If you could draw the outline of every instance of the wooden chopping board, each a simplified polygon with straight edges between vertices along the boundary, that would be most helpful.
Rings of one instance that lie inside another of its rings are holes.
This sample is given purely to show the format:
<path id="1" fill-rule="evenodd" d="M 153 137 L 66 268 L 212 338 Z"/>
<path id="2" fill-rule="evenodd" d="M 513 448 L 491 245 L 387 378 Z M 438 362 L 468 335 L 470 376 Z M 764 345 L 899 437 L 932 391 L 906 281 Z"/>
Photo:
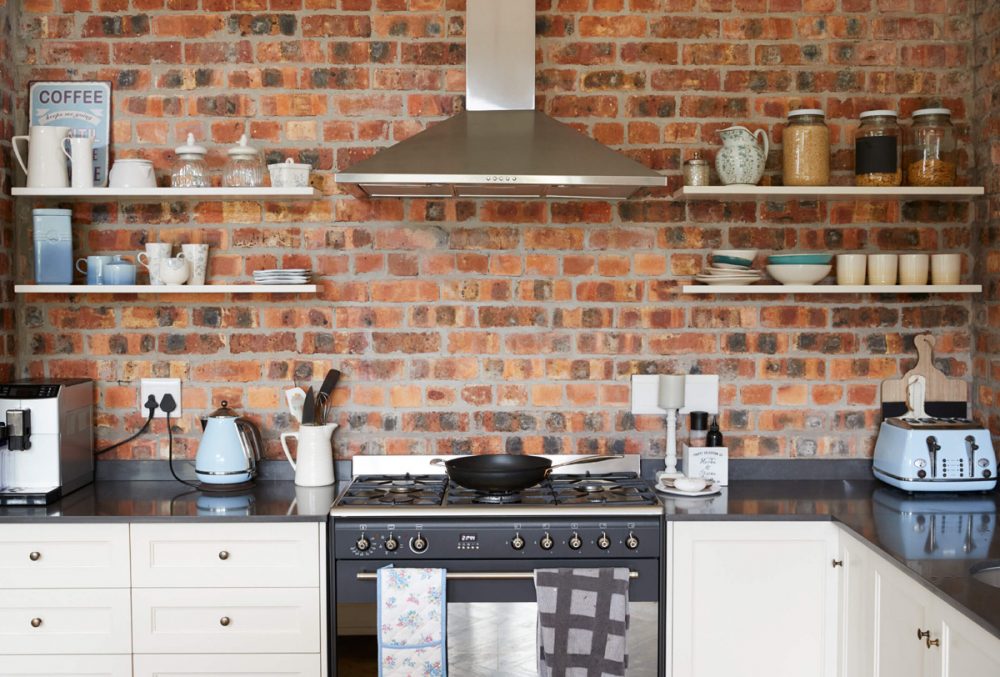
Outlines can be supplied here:
<path id="1" fill-rule="evenodd" d="M 881 397 L 883 406 L 888 403 L 905 403 L 907 399 L 907 384 L 910 376 L 921 375 L 926 378 L 926 393 L 925 398 L 927 402 L 968 402 L 968 383 L 962 380 L 950 378 L 933 365 L 933 349 L 936 340 L 932 334 L 916 335 L 915 342 L 918 354 L 918 361 L 915 367 L 898 379 L 890 379 L 883 382 L 881 389 Z"/>

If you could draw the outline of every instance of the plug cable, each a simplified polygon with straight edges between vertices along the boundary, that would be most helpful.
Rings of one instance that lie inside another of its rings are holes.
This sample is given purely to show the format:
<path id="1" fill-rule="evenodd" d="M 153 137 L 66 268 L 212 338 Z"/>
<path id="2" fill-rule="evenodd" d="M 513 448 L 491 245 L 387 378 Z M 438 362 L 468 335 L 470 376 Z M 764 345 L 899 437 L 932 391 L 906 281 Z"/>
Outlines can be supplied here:
<path id="1" fill-rule="evenodd" d="M 93 455 L 99 456 L 104 454 L 128 443 L 136 439 L 147 431 L 153 420 L 158 406 L 153 395 L 150 395 L 146 402 L 143 406 L 148 410 L 149 414 L 143 426 L 133 435 L 106 448 L 96 451 Z"/>
<path id="2" fill-rule="evenodd" d="M 166 414 L 166 423 L 168 435 L 168 466 L 171 473 L 175 480 L 185 485 L 196 489 L 200 489 L 199 485 L 185 480 L 180 477 L 176 471 L 173 464 L 173 445 L 171 419 L 170 414 L 176 410 L 176 403 L 170 394 L 166 394 L 160 404 L 160 409 Z"/>

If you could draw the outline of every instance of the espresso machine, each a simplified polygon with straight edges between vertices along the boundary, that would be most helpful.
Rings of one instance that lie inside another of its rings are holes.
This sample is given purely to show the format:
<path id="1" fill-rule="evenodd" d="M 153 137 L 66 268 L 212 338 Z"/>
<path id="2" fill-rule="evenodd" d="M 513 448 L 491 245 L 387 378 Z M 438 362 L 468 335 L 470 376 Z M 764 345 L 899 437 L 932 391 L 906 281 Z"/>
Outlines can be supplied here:
<path id="1" fill-rule="evenodd" d="M 93 382 L 88 379 L 26 379 L 0 384 L 0 505 L 45 505 L 92 482 L 94 474 L 93 429 Z"/>

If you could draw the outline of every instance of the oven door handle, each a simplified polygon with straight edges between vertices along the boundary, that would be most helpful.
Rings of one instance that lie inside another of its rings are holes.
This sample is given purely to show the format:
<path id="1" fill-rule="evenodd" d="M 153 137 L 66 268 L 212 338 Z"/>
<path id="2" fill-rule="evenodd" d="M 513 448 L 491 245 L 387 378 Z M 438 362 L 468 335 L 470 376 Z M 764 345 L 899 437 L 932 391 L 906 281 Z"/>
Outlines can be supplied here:
<path id="1" fill-rule="evenodd" d="M 445 577 L 449 580 L 532 580 L 534 577 L 534 572 L 500 571 L 484 571 L 480 572 L 447 572 Z M 360 572 L 356 574 L 357 581 L 373 581 L 377 580 L 377 572 Z M 629 579 L 637 579 L 640 572 L 629 570 Z"/>

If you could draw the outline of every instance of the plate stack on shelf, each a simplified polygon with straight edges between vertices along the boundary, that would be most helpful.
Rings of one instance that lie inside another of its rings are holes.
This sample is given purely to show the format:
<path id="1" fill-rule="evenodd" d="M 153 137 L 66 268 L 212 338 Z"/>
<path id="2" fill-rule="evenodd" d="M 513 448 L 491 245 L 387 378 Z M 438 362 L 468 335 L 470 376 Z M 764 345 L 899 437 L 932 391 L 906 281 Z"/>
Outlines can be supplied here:
<path id="1" fill-rule="evenodd" d="M 304 269 L 270 269 L 266 270 L 258 270 L 253 272 L 254 282 L 258 284 L 277 285 L 291 285 L 306 284 L 310 282 L 311 278 L 311 271 Z"/>
<path id="2" fill-rule="evenodd" d="M 693 278 L 699 282 L 711 285 L 749 285 L 762 279 L 762 273 L 751 268 L 758 250 L 716 250 L 709 255 L 710 264 Z"/>

